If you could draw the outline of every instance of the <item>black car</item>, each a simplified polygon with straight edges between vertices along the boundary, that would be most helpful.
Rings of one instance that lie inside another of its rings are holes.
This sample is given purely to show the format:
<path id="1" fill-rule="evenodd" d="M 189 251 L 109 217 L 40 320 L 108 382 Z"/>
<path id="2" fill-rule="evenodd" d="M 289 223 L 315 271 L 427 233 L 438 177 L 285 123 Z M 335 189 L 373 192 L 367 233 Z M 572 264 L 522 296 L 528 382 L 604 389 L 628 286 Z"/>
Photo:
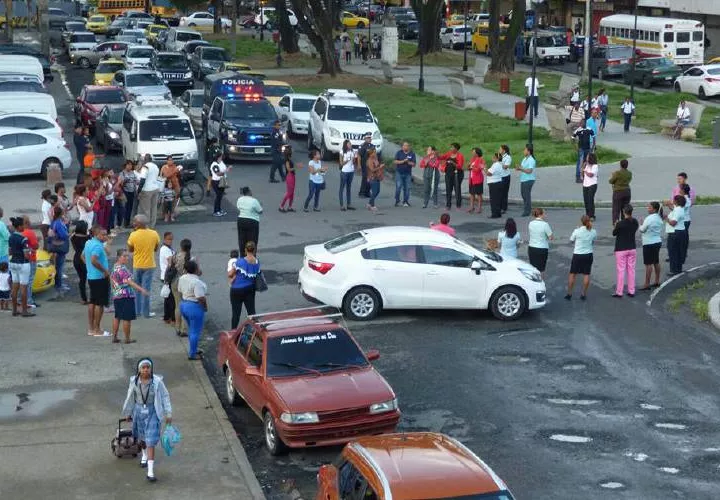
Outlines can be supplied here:
<path id="1" fill-rule="evenodd" d="M 173 93 L 180 93 L 186 90 L 194 88 L 194 83 L 191 71 L 185 54 L 178 52 L 157 52 L 152 57 L 150 63 L 150 67 L 161 74 L 163 80 Z"/>
<path id="2" fill-rule="evenodd" d="M 119 17 L 114 20 L 108 27 L 106 35 L 109 38 L 117 36 L 122 29 L 130 28 L 132 24 L 132 20 L 128 18 L 121 18 Z"/>
<path id="3" fill-rule="evenodd" d="M 123 123 L 124 105 L 106 105 L 95 122 L 95 137 L 98 147 L 103 149 L 109 153 L 113 151 L 122 151 L 122 146 L 121 131 Z"/>
<path id="4" fill-rule="evenodd" d="M 190 64 L 191 70 L 197 79 L 201 80 L 209 74 L 216 73 L 224 62 L 231 61 L 226 50 L 220 47 L 210 46 L 201 46 L 196 47 L 190 60 Z"/>
<path id="5" fill-rule="evenodd" d="M 398 37 L 403 40 L 418 39 L 419 37 L 419 23 L 416 21 L 409 21 L 397 25 L 398 31 Z"/>
<path id="6" fill-rule="evenodd" d="M 186 56 L 189 63 L 196 48 L 200 46 L 208 46 L 211 44 L 204 40 L 190 40 L 183 46 L 182 51 Z"/>

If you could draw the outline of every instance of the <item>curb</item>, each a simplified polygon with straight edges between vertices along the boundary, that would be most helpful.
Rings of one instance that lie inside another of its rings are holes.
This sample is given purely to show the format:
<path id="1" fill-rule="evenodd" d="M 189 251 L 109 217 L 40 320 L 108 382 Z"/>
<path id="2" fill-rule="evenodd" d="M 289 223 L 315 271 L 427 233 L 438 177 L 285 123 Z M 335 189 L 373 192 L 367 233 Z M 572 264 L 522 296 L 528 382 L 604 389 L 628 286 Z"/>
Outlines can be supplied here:
<path id="1" fill-rule="evenodd" d="M 660 286 L 654 290 L 646 303 L 647 307 L 651 307 L 653 302 L 657 296 L 673 283 L 679 280 L 683 280 L 686 278 L 696 279 L 702 277 L 707 272 L 715 272 L 720 266 L 720 261 L 716 261 L 691 268 L 662 282 Z M 720 328 L 720 292 L 710 300 L 714 300 L 717 296 L 718 302 L 716 308 L 718 319 L 718 328 Z"/>
<path id="2" fill-rule="evenodd" d="M 709 300 L 708 305 L 708 309 L 710 321 L 714 327 L 720 330 L 720 292 L 718 292 Z"/>
<path id="3" fill-rule="evenodd" d="M 255 475 L 242 445 L 232 425 L 228 419 L 221 402 L 212 385 L 202 363 L 192 363 L 194 373 L 210 403 L 213 414 L 227 443 L 230 450 L 252 496 L 253 500 L 266 500 L 262 489 Z M 187 348 L 187 341 L 182 341 L 186 350 Z"/>

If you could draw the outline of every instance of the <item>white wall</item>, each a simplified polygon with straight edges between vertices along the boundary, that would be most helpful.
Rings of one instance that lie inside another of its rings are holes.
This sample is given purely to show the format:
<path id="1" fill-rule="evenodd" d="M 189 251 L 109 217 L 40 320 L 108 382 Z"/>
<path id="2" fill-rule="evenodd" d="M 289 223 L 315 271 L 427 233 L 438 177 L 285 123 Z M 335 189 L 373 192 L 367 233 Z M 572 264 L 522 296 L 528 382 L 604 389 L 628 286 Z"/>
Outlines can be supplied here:
<path id="1" fill-rule="evenodd" d="M 694 13 L 714 15 L 720 15 L 720 1 L 716 0 L 639 0 L 639 6 L 644 7 L 667 8 L 676 13 Z"/>

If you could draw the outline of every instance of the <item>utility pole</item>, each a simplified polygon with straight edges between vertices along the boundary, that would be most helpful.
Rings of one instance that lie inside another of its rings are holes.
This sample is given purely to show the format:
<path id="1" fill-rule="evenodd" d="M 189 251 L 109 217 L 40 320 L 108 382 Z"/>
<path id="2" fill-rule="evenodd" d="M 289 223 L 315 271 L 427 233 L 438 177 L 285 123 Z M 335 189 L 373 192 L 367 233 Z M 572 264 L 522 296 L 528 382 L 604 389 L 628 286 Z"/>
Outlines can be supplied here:
<path id="1" fill-rule="evenodd" d="M 420 72 L 418 84 L 418 88 L 419 92 L 424 92 L 425 88 L 424 73 L 424 53 L 425 49 L 424 28 L 424 11 L 427 4 L 427 0 L 423 0 L 420 6 L 420 16 L 418 36 L 418 47 L 420 54 Z"/>
<path id="2" fill-rule="evenodd" d="M 237 48 L 237 29 L 238 5 L 238 0 L 234 0 L 233 2 L 231 22 L 231 28 L 232 32 L 231 37 L 231 44 L 232 58 L 234 61 Z"/>
<path id="3" fill-rule="evenodd" d="M 636 65 L 636 55 L 637 33 L 638 11 L 638 6 L 639 0 L 636 0 L 635 4 L 634 13 L 634 21 L 633 40 L 632 63 L 631 77 L 630 88 L 630 99 L 634 102 L 635 73 Z"/>
<path id="4" fill-rule="evenodd" d="M 467 55 L 467 45 L 468 39 L 467 26 L 467 22 L 469 7 L 469 0 L 465 0 L 464 13 L 464 29 L 463 27 L 464 32 L 463 53 L 463 72 L 468 72 Z"/>
<path id="5" fill-rule="evenodd" d="M 38 28 L 40 36 L 41 52 L 49 58 L 50 56 L 49 22 L 48 0 L 37 0 Z"/>
<path id="6" fill-rule="evenodd" d="M 535 15 L 533 19 L 533 44 L 531 80 L 530 93 L 530 97 L 528 101 L 528 108 L 525 112 L 529 114 L 528 144 L 533 145 L 534 112 L 534 103 L 536 88 L 537 50 L 538 22 L 537 10 L 535 11 Z"/>
<path id="7" fill-rule="evenodd" d="M 585 30 L 584 53 L 583 71 L 586 76 L 590 74 L 590 61 L 591 39 L 592 34 L 591 31 L 591 15 L 592 9 L 591 4 L 592 0 L 585 0 Z"/>

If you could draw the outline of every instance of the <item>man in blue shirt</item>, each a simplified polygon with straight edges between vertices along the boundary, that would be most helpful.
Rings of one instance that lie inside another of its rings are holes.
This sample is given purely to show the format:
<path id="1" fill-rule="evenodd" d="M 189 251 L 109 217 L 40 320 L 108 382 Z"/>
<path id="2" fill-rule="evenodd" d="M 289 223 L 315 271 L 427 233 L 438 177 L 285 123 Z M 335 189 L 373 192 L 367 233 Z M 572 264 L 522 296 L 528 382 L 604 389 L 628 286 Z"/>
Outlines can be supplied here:
<path id="1" fill-rule="evenodd" d="M 87 267 L 87 279 L 90 293 L 89 300 L 89 311 L 88 318 L 89 322 L 88 335 L 93 336 L 110 336 L 110 332 L 104 332 L 100 329 L 100 325 L 105 307 L 109 306 L 110 272 L 108 256 L 104 245 L 107 240 L 107 231 L 99 226 L 94 226 L 92 230 L 93 238 L 86 242 L 81 258 Z"/>
<path id="2" fill-rule="evenodd" d="M 591 117 L 586 120 L 586 127 L 590 129 L 593 133 L 591 139 L 591 152 L 595 149 L 596 145 L 596 141 L 598 136 L 599 122 L 599 114 L 597 109 L 593 108 L 591 111 Z"/>
<path id="3" fill-rule="evenodd" d="M 400 194 L 402 189 L 403 195 L 403 207 L 409 207 L 410 186 L 412 175 L 412 169 L 416 163 L 416 154 L 411 150 L 408 142 L 404 142 L 401 149 L 396 153 L 394 162 L 396 170 L 396 176 L 395 207 L 400 206 Z"/>

